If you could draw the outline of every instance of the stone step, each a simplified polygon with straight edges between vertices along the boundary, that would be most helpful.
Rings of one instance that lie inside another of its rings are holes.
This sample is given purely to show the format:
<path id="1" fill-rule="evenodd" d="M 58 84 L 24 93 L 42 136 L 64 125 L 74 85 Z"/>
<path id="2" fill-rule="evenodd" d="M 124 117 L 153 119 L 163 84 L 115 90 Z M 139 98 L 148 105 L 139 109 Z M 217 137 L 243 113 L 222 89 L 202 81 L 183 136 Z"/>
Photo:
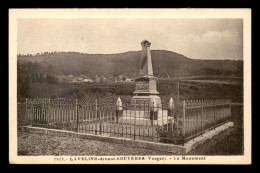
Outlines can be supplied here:
<path id="1" fill-rule="evenodd" d="M 151 125 L 151 121 L 150 119 L 142 118 L 136 118 L 136 119 L 133 117 L 121 117 L 118 122 L 121 123 L 125 124 L 138 125 L 149 126 Z M 161 126 L 167 124 L 167 120 L 169 124 L 170 123 L 174 123 L 174 121 L 172 117 L 168 117 L 168 119 L 166 118 L 160 118 L 157 120 L 153 120 L 153 125 L 157 125 Z"/>
<path id="2" fill-rule="evenodd" d="M 150 117 L 150 112 L 146 111 L 137 111 L 123 110 L 123 117 L 129 117 L 144 118 L 149 119 Z M 158 110 L 158 117 L 163 117 L 167 118 L 168 114 L 167 116 L 167 110 Z"/>

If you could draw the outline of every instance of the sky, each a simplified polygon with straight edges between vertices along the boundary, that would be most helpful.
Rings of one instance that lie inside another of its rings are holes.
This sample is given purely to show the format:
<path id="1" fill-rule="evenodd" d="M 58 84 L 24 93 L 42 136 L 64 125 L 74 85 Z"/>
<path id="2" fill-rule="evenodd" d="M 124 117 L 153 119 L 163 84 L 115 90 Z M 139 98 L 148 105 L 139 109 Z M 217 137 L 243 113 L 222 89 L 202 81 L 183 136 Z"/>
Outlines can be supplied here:
<path id="1" fill-rule="evenodd" d="M 168 19 L 154 19 L 150 18 L 142 19 L 84 19 L 18 19 L 17 37 L 17 54 L 34 54 L 44 52 L 50 52 L 57 51 L 70 52 L 68 51 L 92 54 L 102 54 L 121 53 L 129 51 L 141 51 L 141 41 L 145 39 L 151 42 L 151 50 L 166 50 L 178 53 L 193 59 L 220 59 L 243 60 L 243 19 L 176 19 L 172 18 Z"/>

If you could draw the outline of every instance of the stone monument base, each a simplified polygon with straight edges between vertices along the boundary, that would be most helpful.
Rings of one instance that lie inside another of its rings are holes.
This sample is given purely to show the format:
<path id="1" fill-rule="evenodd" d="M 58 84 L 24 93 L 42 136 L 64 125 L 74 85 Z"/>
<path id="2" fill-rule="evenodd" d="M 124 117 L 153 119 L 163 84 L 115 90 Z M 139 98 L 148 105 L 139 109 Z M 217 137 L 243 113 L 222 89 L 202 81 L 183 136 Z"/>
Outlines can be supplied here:
<path id="1" fill-rule="evenodd" d="M 152 95 L 144 96 L 136 95 L 138 96 L 133 96 L 131 100 L 132 105 L 133 104 L 137 103 L 135 104 L 145 104 L 143 103 L 148 104 L 150 104 L 153 100 L 154 99 L 156 103 L 159 108 L 162 107 L 161 100 L 161 98 L 157 95 Z"/>
<path id="2" fill-rule="evenodd" d="M 158 115 L 157 120 L 150 121 L 150 119 L 146 117 L 148 113 L 147 111 L 141 111 L 123 110 L 123 114 L 121 118 L 120 116 L 118 123 L 126 124 L 131 125 L 135 125 L 133 124 L 140 126 L 149 126 L 153 125 L 151 124 L 152 122 L 154 126 L 160 126 L 164 125 L 168 123 L 174 123 L 174 121 L 173 117 L 170 117 L 166 114 L 168 114 L 167 110 L 163 110 L 162 109 L 158 110 Z"/>
<path id="3" fill-rule="evenodd" d="M 134 95 L 131 100 L 131 103 L 134 104 L 134 103 L 141 104 L 139 103 L 144 104 L 144 103 L 148 104 L 152 103 L 153 99 L 154 99 L 158 107 L 161 107 L 161 100 L 159 96 L 159 93 L 156 88 L 158 79 L 156 77 L 147 75 L 145 76 L 140 76 L 135 80 L 136 84 L 136 89 L 134 93 L 133 93 Z"/>
<path id="4" fill-rule="evenodd" d="M 132 110 L 133 111 L 144 111 L 145 115 L 143 118 L 149 119 L 150 117 L 149 112 L 150 106 L 153 100 L 155 100 L 155 101 L 157 105 L 157 110 L 161 110 L 162 108 L 161 100 L 159 96 L 155 95 L 150 95 L 146 96 L 133 96 L 131 100 Z"/>

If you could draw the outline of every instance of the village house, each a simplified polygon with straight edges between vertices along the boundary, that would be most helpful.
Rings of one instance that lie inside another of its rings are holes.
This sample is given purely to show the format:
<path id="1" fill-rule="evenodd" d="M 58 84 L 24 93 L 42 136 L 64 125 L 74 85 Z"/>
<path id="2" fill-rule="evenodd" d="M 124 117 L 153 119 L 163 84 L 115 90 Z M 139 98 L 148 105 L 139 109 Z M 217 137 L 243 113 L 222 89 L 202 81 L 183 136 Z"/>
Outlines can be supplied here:
<path id="1" fill-rule="evenodd" d="M 109 76 L 108 78 L 108 82 L 114 82 L 115 80 L 113 76 Z"/>
<path id="2" fill-rule="evenodd" d="M 115 82 L 122 82 L 123 81 L 123 77 L 124 76 L 120 75 L 115 78 Z"/>
<path id="3" fill-rule="evenodd" d="M 97 83 L 101 82 L 101 78 L 97 77 L 96 79 L 95 77 L 95 82 L 99 82 Z"/>
<path id="4" fill-rule="evenodd" d="M 84 79 L 83 82 L 95 82 L 91 79 Z"/>
<path id="5" fill-rule="evenodd" d="M 74 76 L 73 78 L 73 75 L 68 75 L 67 80 L 67 82 L 72 83 L 77 82 L 77 80 Z"/>
<path id="6" fill-rule="evenodd" d="M 83 77 L 76 77 L 76 82 L 83 82 Z"/>
<path id="7" fill-rule="evenodd" d="M 125 82 L 133 82 L 133 80 L 128 78 L 128 79 L 125 80 Z"/>
<path id="8" fill-rule="evenodd" d="M 59 82 L 67 82 L 67 76 L 63 75 L 59 76 L 56 76 Z"/>

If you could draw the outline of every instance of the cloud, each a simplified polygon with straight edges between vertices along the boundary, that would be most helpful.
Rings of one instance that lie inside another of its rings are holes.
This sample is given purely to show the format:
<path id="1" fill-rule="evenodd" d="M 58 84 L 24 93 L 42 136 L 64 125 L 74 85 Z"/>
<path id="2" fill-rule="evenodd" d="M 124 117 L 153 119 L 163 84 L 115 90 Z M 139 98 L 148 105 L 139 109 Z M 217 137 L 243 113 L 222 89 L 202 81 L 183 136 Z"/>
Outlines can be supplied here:
<path id="1" fill-rule="evenodd" d="M 235 32 L 229 31 L 210 31 L 200 34 L 189 34 L 185 36 L 178 36 L 174 39 L 178 40 L 178 42 L 175 42 L 175 51 L 179 53 L 183 54 L 188 57 L 198 59 L 242 59 L 243 55 L 242 41 L 242 37 L 238 32 L 234 31 Z"/>
<path id="2" fill-rule="evenodd" d="M 149 19 L 23 19 L 18 21 L 18 53 L 35 53 L 49 51 L 73 51 L 87 53 L 120 53 L 128 51 L 136 51 L 141 50 L 140 42 L 145 38 L 152 42 L 151 49 L 153 50 L 157 49 L 173 51 L 184 55 L 191 58 L 202 59 L 242 59 L 243 48 L 242 41 L 242 20 L 232 19 L 154 19 Z"/>

